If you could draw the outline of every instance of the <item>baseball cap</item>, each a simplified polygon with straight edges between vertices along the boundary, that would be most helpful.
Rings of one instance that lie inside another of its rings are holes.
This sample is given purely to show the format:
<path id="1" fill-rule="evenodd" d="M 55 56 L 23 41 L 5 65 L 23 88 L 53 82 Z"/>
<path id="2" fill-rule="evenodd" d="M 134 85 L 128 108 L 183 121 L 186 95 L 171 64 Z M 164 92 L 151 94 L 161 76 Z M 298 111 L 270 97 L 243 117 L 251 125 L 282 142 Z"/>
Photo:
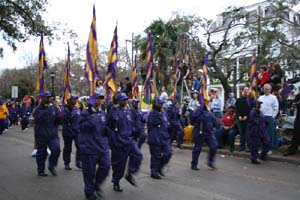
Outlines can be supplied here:
<path id="1" fill-rule="evenodd" d="M 118 93 L 116 97 L 116 100 L 120 101 L 124 100 L 128 100 L 128 96 L 124 93 Z"/>

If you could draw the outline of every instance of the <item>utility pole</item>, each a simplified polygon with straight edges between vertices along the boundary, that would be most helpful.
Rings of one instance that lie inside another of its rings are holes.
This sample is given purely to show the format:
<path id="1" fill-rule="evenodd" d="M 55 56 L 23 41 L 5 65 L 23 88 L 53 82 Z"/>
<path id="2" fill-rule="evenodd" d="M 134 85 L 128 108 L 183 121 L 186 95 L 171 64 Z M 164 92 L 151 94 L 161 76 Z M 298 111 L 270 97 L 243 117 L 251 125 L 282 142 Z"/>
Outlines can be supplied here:
<path id="1" fill-rule="evenodd" d="M 258 10 L 258 16 L 257 21 L 258 19 L 257 24 L 258 22 L 257 31 L 258 38 L 257 53 L 257 66 L 259 69 L 260 65 L 260 57 L 261 41 L 261 8 L 259 5 Z"/>

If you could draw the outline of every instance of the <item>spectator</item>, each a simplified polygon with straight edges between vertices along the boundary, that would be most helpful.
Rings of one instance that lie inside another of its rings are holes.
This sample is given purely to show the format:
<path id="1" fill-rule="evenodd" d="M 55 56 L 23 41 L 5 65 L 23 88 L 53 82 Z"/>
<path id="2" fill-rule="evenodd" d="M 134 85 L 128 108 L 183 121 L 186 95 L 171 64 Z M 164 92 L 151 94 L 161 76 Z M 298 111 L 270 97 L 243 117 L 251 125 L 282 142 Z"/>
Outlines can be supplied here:
<path id="1" fill-rule="evenodd" d="M 177 101 L 181 104 L 182 95 L 183 87 L 183 83 L 187 78 L 189 74 L 190 71 L 189 68 L 183 60 L 179 65 L 179 77 L 177 83 Z"/>
<path id="2" fill-rule="evenodd" d="M 160 99 L 161 99 L 165 102 L 166 102 L 168 98 L 168 94 L 167 94 L 165 86 L 162 86 L 161 91 Z"/>
<path id="3" fill-rule="evenodd" d="M 119 92 L 123 91 L 123 83 L 120 81 L 118 81 L 117 84 L 117 92 Z"/>
<path id="4" fill-rule="evenodd" d="M 270 84 L 265 84 L 264 87 L 264 92 L 265 94 L 259 97 L 258 100 L 258 101 L 262 102 L 261 109 L 260 109 L 264 116 L 267 123 L 267 127 L 266 125 L 268 135 L 270 139 L 272 148 L 277 148 L 277 139 L 275 129 L 275 117 L 277 116 L 279 109 L 279 104 L 277 98 L 273 95 L 271 94 L 271 90 L 272 88 Z"/>
<path id="5" fill-rule="evenodd" d="M 200 82 L 195 74 L 193 77 L 192 86 L 191 90 L 194 91 L 199 91 L 200 89 Z"/>
<path id="6" fill-rule="evenodd" d="M 225 104 L 226 109 L 228 109 L 236 104 L 236 100 L 234 96 L 234 93 L 230 93 L 229 96 L 228 100 L 226 102 L 226 106 Z"/>
<path id="7" fill-rule="evenodd" d="M 229 140 L 230 152 L 233 152 L 235 148 L 234 145 L 236 133 L 236 115 L 235 106 L 233 105 L 229 107 L 227 112 L 225 114 L 223 119 L 223 123 L 222 128 L 216 131 L 217 141 L 218 139 L 218 145 L 221 149 L 224 143 L 224 142 L 222 139 L 224 135 L 228 135 L 229 136 Z"/>
<path id="8" fill-rule="evenodd" d="M 243 90 L 242 95 L 241 97 L 237 99 L 236 103 L 237 121 L 238 130 L 240 135 L 240 147 L 239 151 L 243 151 L 245 150 L 246 142 L 248 145 L 248 136 L 247 127 L 249 115 L 250 112 L 252 107 L 251 105 L 251 101 L 249 95 L 249 88 L 247 87 L 246 86 Z"/>
<path id="9" fill-rule="evenodd" d="M 132 85 L 128 76 L 127 78 L 126 76 L 125 81 L 125 85 L 122 91 L 130 98 L 131 98 L 132 94 Z"/>
<path id="10" fill-rule="evenodd" d="M 261 66 L 260 69 L 260 71 L 257 76 L 256 82 L 257 86 L 261 89 L 258 91 L 261 91 L 263 87 L 267 82 L 268 84 L 270 80 L 270 76 L 266 66 Z"/>
<path id="11" fill-rule="evenodd" d="M 198 91 L 191 91 L 191 94 L 192 98 L 188 105 L 188 110 L 190 115 L 192 115 L 192 112 L 196 110 L 196 109 L 200 104 L 198 98 L 199 94 L 198 96 Z"/>
<path id="12" fill-rule="evenodd" d="M 297 111 L 295 120 L 294 125 L 293 136 L 291 145 L 289 146 L 287 150 L 284 154 L 284 156 L 288 156 L 291 155 L 296 154 L 297 151 L 300 144 L 300 91 L 296 96 L 294 102 L 294 106 L 298 107 L 297 108 Z"/>
<path id="13" fill-rule="evenodd" d="M 213 97 L 211 105 L 211 109 L 215 116 L 215 117 L 219 119 L 223 117 L 223 113 L 222 104 L 223 104 L 222 100 L 219 95 L 219 90 L 215 90 L 213 93 L 213 94 L 212 98 Z"/>
<path id="14" fill-rule="evenodd" d="M 281 88 L 283 88 L 284 80 L 284 72 L 282 70 L 280 65 L 279 64 L 275 64 L 274 66 L 274 70 L 270 75 L 270 83 L 273 89 L 273 91 L 277 91 Z"/>
<path id="15" fill-rule="evenodd" d="M 98 80 L 100 81 L 97 81 L 95 94 L 96 93 L 102 95 L 104 95 L 104 89 L 102 80 Z"/>

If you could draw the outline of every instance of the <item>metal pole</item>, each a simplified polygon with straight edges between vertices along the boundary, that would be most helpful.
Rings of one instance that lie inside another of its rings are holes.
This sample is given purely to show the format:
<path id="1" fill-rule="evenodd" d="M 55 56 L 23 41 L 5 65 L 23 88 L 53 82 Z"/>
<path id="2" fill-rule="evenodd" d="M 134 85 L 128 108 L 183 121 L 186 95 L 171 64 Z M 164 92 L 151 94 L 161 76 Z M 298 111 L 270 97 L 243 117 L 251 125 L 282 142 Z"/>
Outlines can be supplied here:
<path id="1" fill-rule="evenodd" d="M 258 39 L 257 54 L 257 67 L 260 67 L 260 56 L 261 40 L 261 14 L 260 16 L 261 12 L 261 8 L 259 5 L 258 10 L 258 22 L 257 31 Z"/>
<path id="2" fill-rule="evenodd" d="M 55 97 L 54 84 L 54 76 L 50 77 L 52 78 L 52 95 L 54 99 Z"/>
<path id="3" fill-rule="evenodd" d="M 133 65 L 134 61 L 134 33 L 132 33 L 132 50 L 131 48 L 132 54 L 132 67 L 134 64 Z"/>

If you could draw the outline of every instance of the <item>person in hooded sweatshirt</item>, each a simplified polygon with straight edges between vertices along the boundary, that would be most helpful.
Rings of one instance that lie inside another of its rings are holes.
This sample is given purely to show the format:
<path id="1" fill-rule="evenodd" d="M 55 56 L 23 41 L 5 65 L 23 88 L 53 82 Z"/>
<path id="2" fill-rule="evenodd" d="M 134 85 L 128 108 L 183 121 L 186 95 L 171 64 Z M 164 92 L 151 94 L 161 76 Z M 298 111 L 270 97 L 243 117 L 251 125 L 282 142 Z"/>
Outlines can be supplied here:
<path id="1" fill-rule="evenodd" d="M 133 121 L 132 114 L 127 104 L 128 96 L 124 93 L 118 93 L 115 98 L 115 103 L 118 102 L 119 106 L 113 106 L 110 110 L 108 115 L 109 125 L 110 129 L 112 129 L 112 133 L 110 137 L 111 159 L 112 170 L 113 172 L 112 174 L 113 190 L 117 192 L 122 192 L 123 190 L 120 186 L 119 182 L 125 173 L 126 164 L 129 157 L 128 170 L 124 178 L 132 185 L 137 187 L 137 185 L 133 176 L 139 170 L 141 163 L 143 157 L 141 151 L 133 137 L 133 125 L 135 122 Z"/>
<path id="2" fill-rule="evenodd" d="M 160 179 L 164 176 L 163 169 L 169 162 L 172 156 L 172 148 L 168 131 L 169 123 L 167 115 L 162 109 L 163 108 L 164 100 L 159 97 L 154 100 L 153 105 L 153 109 L 149 112 L 148 121 L 147 119 L 148 140 L 147 140 L 149 147 L 151 156 L 150 161 L 151 177 L 154 179 Z"/>
<path id="3" fill-rule="evenodd" d="M 196 166 L 198 165 L 198 160 L 202 149 L 203 143 L 204 142 L 208 143 L 209 150 L 207 164 L 210 168 L 215 169 L 216 169 L 215 164 L 215 156 L 217 151 L 218 143 L 215 136 L 215 132 L 214 127 L 219 127 L 219 123 L 218 123 L 217 119 L 213 113 L 209 111 L 206 105 L 202 106 L 204 107 L 200 106 L 194 111 L 192 115 L 191 122 L 194 127 L 192 132 L 193 136 L 194 144 L 192 155 L 191 169 L 197 171 L 200 169 Z"/>
<path id="4" fill-rule="evenodd" d="M 105 112 L 100 108 L 101 99 L 104 98 L 102 94 L 95 93 L 93 97 L 95 101 L 94 105 L 89 104 L 87 108 L 82 111 L 81 116 L 79 123 L 78 144 L 80 151 L 80 159 L 82 164 L 82 168 L 84 183 L 84 192 L 87 199 L 91 200 L 95 200 L 102 197 L 103 193 L 100 187 L 105 180 L 109 173 L 110 165 L 109 144 L 108 139 L 110 132 L 108 126 L 107 116 Z"/>
<path id="5" fill-rule="evenodd" d="M 35 142 L 37 150 L 36 156 L 37 168 L 39 176 L 48 176 L 45 172 L 45 164 L 47 156 L 47 147 L 49 147 L 51 154 L 49 158 L 48 168 L 52 175 L 55 176 L 57 175 L 55 168 L 57 166 L 58 160 L 60 153 L 60 143 L 58 133 L 58 127 L 61 122 L 61 118 L 59 108 L 51 103 L 51 92 L 47 91 L 41 96 L 41 101 L 40 105 L 36 108 L 34 113 L 35 125 L 34 127 L 35 131 Z"/>
<path id="6" fill-rule="evenodd" d="M 79 151 L 78 140 L 79 129 L 80 111 L 76 106 L 77 101 L 79 96 L 71 95 L 69 99 L 67 100 L 67 104 L 63 107 L 62 114 L 62 134 L 64 142 L 63 154 L 63 158 L 66 171 L 67 170 L 73 170 L 70 166 L 71 159 L 72 145 L 73 141 L 74 141 L 76 148 L 76 166 L 81 169 L 81 164 Z"/>

